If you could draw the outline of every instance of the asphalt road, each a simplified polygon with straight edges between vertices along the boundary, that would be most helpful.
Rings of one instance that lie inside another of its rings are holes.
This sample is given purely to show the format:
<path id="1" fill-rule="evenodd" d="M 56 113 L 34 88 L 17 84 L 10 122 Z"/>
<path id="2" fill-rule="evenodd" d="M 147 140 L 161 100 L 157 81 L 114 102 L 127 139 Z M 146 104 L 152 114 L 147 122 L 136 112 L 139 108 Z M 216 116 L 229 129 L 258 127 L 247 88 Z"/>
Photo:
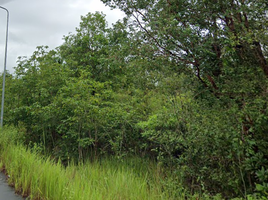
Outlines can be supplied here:
<path id="1" fill-rule="evenodd" d="M 4 174 L 0 172 L 0 200 L 22 200 L 24 199 L 20 196 L 15 194 L 15 192 L 13 188 L 9 186 L 8 185 L 6 181 L 6 178 Z"/>

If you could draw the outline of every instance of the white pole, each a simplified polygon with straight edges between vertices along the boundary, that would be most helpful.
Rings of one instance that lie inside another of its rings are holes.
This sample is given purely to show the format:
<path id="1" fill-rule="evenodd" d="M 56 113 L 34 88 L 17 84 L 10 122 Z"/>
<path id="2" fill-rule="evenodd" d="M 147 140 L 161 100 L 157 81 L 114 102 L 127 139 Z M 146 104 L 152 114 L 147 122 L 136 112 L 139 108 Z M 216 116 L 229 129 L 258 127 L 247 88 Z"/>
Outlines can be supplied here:
<path id="1" fill-rule="evenodd" d="M 7 13 L 7 19 L 6 32 L 6 36 L 5 51 L 4 67 L 3 80 L 2 96 L 1 111 L 1 117 L 0 126 L 2 129 L 3 125 L 3 119 L 4 107 L 4 103 L 5 87 L 5 81 L 6 71 L 7 55 L 7 49 L 8 37 L 8 33 L 9 17 L 9 11 L 5 8 L 1 6 L 0 7 L 0 8 L 4 9 Z"/>

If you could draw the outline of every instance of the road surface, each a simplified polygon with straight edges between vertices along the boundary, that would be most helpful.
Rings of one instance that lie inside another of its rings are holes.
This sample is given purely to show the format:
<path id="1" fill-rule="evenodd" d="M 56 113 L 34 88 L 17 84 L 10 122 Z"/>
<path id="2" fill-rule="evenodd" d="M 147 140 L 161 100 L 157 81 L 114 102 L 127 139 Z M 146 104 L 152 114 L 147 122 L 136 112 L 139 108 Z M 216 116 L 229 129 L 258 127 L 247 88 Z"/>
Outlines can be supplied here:
<path id="1" fill-rule="evenodd" d="M 1 172 L 0 173 L 0 200 L 22 200 L 24 199 L 20 196 L 16 194 L 15 193 L 14 188 L 11 187 L 7 184 L 5 175 Z"/>

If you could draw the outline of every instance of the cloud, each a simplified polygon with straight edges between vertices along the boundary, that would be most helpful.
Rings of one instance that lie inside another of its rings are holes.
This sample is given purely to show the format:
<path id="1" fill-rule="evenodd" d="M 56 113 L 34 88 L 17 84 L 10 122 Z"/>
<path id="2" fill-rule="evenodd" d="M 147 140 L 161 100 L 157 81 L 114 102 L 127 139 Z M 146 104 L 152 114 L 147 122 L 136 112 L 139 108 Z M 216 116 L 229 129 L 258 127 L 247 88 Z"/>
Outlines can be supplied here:
<path id="1" fill-rule="evenodd" d="M 9 35 L 8 48 L 8 59 L 7 66 L 10 71 L 13 72 L 13 68 L 16 64 L 16 58 L 19 56 L 31 56 L 32 52 L 36 50 L 36 46 L 47 45 L 51 48 L 55 48 L 63 43 L 62 39 L 64 35 L 68 35 L 69 32 L 75 32 L 75 28 L 79 26 L 81 15 L 85 16 L 89 12 L 101 11 L 105 14 L 110 25 L 118 20 L 118 19 L 123 18 L 124 14 L 117 10 L 110 10 L 110 8 L 105 6 L 100 0 L 40 0 L 22 0 L 18 1 L 14 0 L 0 0 L 0 5 L 5 4 L 5 7 L 10 11 Z M 5 38 L 6 13 L 0 11 L 0 71 L 2 71 L 3 58 Z"/>
<path id="2" fill-rule="evenodd" d="M 12 1 L 15 1 L 13 0 L 0 0 L 0 6 L 1 6 Z"/>

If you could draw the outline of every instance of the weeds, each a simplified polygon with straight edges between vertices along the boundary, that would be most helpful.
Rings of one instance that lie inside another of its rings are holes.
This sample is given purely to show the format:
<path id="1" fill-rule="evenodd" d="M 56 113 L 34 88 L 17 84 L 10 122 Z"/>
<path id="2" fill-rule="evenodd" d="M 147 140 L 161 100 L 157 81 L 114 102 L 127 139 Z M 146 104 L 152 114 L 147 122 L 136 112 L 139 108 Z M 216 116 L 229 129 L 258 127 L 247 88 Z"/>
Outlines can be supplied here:
<path id="1" fill-rule="evenodd" d="M 65 168 L 60 162 L 54 162 L 52 159 L 43 157 L 34 149 L 28 149 L 22 145 L 15 129 L 6 129 L 1 131 L 0 146 L 0 168 L 4 166 L 10 177 L 8 182 L 14 186 L 17 192 L 30 199 L 44 199 L 61 200 L 65 199 L 76 200 L 88 200 L 92 199 L 96 200 L 122 199 L 144 200 L 171 199 L 174 195 L 163 191 L 163 185 L 161 185 L 161 177 L 157 176 L 157 168 L 155 164 L 143 160 L 139 158 L 131 158 L 120 161 L 106 158 L 100 161 L 80 163 L 79 165 L 71 164 Z"/>

